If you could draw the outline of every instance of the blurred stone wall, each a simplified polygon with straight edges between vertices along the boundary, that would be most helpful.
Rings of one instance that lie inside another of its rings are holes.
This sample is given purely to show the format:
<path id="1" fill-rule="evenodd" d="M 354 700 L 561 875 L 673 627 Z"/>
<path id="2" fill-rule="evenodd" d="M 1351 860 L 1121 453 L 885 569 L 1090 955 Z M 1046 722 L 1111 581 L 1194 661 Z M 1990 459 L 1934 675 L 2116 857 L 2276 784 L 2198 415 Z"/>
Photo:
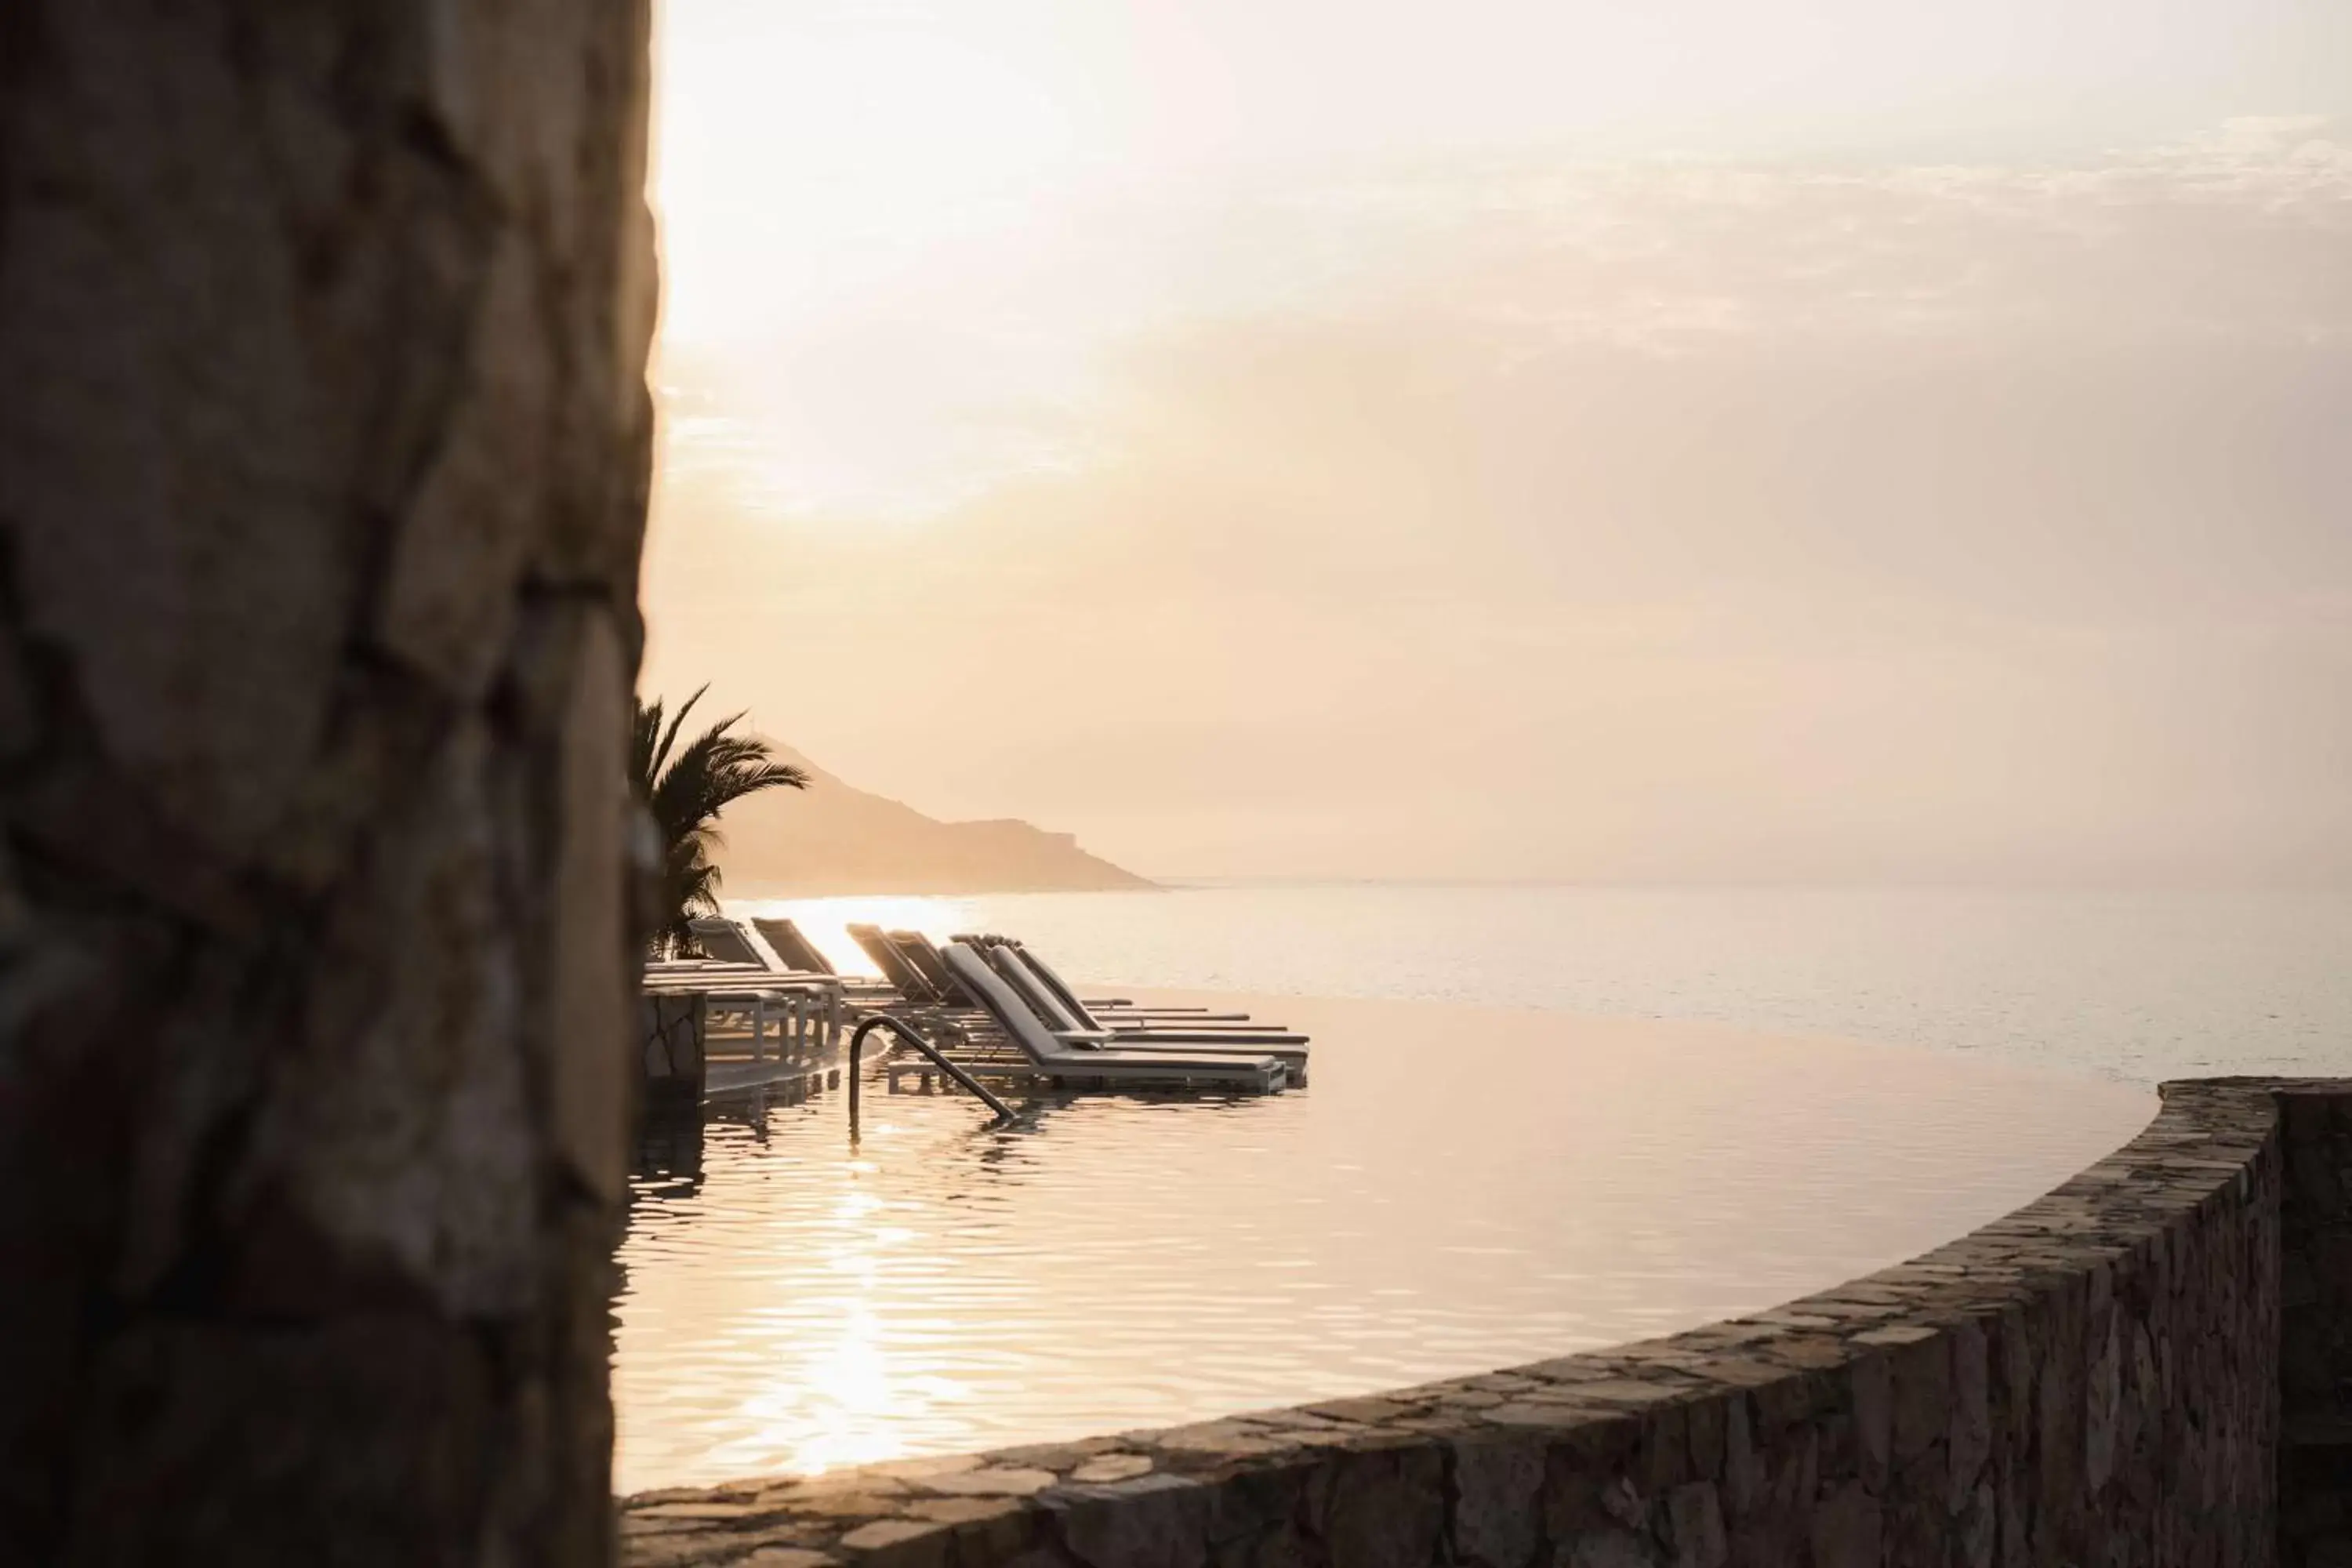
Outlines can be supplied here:
<path id="1" fill-rule="evenodd" d="M 748 1563 L 807 1568 L 835 1561 L 928 1568 L 1465 1563 L 1493 1568 L 1722 1568 L 1727 1564 L 1875 1568 L 2101 1563 L 2262 1568 L 2278 1560 L 2284 1172 L 2334 1197 L 2347 1175 L 2344 1113 L 2352 1088 L 2226 1080 L 2167 1086 L 2164 1109 L 2139 1138 L 2030 1206 L 1914 1261 L 1770 1310 L 1658 1341 L 1391 1393 L 1067 1444 L 638 1496 L 624 1511 L 625 1559 L 635 1565 Z M 2290 1385 L 2291 1408 L 2344 1412 L 2340 1382 Z M 2346 1345 L 2342 1319 L 2311 1313 L 2327 1366 Z M 2291 1303 L 2309 1294 L 2300 1257 L 2284 1269 Z M 2297 1246 L 2319 1226 L 2291 1217 Z"/>
<path id="2" fill-rule="evenodd" d="M 643 374 L 656 298 L 645 176 L 649 32 L 646 0 L 327 0 L 282 6 L 234 0 L 25 0 L 0 12 L 0 1556 L 13 1562 L 593 1563 L 611 1557 L 608 1270 L 626 1167 L 632 965 L 621 818 L 651 417 Z"/>

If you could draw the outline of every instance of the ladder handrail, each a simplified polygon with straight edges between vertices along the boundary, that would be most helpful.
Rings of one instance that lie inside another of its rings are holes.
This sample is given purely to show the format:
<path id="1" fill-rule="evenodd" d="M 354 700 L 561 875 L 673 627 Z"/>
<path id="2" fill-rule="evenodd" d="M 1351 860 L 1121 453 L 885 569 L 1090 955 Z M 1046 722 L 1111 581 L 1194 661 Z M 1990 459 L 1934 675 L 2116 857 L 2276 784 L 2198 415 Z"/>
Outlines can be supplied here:
<path id="1" fill-rule="evenodd" d="M 888 1014 L 877 1013 L 860 1021 L 853 1031 L 848 1047 L 850 1096 L 853 1115 L 857 1102 L 860 1064 L 865 1037 L 876 1029 L 887 1027 L 933 1062 L 942 1071 L 988 1106 L 1000 1121 L 1010 1123 L 1017 1119 L 1013 1109 L 956 1063 L 949 1059 L 910 1025 Z"/>

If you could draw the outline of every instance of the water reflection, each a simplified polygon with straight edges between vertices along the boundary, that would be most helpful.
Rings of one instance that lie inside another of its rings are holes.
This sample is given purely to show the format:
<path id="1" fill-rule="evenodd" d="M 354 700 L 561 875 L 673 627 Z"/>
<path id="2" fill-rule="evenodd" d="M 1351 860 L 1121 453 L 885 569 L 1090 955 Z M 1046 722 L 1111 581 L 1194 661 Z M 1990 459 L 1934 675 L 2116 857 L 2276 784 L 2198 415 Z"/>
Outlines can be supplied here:
<path id="1" fill-rule="evenodd" d="M 870 1106 L 876 1094 L 883 1095 L 886 1111 L 898 1099 L 945 1097 L 964 1107 L 972 1124 L 968 1141 L 957 1153 L 968 1153 L 974 1173 L 1015 1166 L 1023 1160 L 1026 1140 L 1048 1133 L 1053 1117 L 1101 1096 L 1099 1091 L 1078 1091 L 1000 1083 L 998 1089 L 1014 1113 L 1011 1123 L 1000 1122 L 943 1084 L 932 1089 L 916 1089 L 910 1080 L 903 1093 L 891 1093 L 874 1057 L 868 1057 L 862 1094 L 844 1094 L 847 1145 L 853 1156 L 858 1151 L 866 1121 L 860 1106 Z M 1139 1104 L 1163 1106 L 1191 1105 L 1240 1108 L 1270 1104 L 1269 1097 L 1236 1094 L 1222 1089 L 1171 1088 L 1125 1089 L 1118 1098 Z"/>
<path id="2" fill-rule="evenodd" d="M 702 1108 L 663 1106 L 647 1112 L 636 1145 L 633 1202 L 692 1197 L 701 1190 L 705 1120 Z"/>
<path id="3" fill-rule="evenodd" d="M 855 1148 L 843 1094 L 728 1111 L 643 1143 L 618 1311 L 619 1485 L 633 1489 L 1082 1435 L 1386 1386 L 1635 1337 L 1774 1300 L 1919 1249 L 2014 1205 L 2118 1142 L 2146 1119 L 2146 1096 L 2110 1086 L 2066 1086 L 1923 1054 L 1523 1015 L 1286 1000 L 1264 1005 L 1318 1035 L 1317 1082 L 1310 1093 L 1248 1100 L 1055 1096 L 1029 1104 L 1018 1127 L 997 1128 L 963 1096 L 888 1095 L 870 1082 Z"/>

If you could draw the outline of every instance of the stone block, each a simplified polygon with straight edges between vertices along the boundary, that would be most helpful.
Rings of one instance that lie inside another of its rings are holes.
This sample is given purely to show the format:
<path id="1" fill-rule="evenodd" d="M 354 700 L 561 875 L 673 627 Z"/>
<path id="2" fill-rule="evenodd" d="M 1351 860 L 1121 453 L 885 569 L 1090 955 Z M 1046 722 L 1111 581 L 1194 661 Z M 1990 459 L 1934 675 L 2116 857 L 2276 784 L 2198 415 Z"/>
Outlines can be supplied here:
<path id="1" fill-rule="evenodd" d="M 1811 1551 L 1813 1568 L 1882 1568 L 1883 1518 L 1880 1503 L 1857 1480 L 1843 1484 L 1822 1500 L 1814 1511 L 1811 1530 Z"/>
<path id="2" fill-rule="evenodd" d="M 1532 1562 L 1540 1538 L 1546 1457 L 1540 1445 L 1531 1442 L 1497 1439 L 1459 1441 L 1453 1448 L 1454 1506 L 1451 1524 L 1454 1551 L 1458 1561 L 1486 1568 L 1519 1568 Z"/>
<path id="3" fill-rule="evenodd" d="M 1724 1494 L 1736 1517 L 1746 1513 L 1756 1507 L 1764 1488 L 1765 1471 L 1752 1436 L 1748 1399 L 1736 1395 L 1725 1400 L 1725 1435 Z"/>
<path id="4" fill-rule="evenodd" d="M 1686 1420 L 1690 1473 L 1697 1479 L 1721 1481 L 1724 1476 L 1726 1433 L 1729 1406 L 1738 1396 L 1728 1396 L 1701 1401 L 1689 1408 Z"/>
<path id="5" fill-rule="evenodd" d="M 1639 1530 L 1646 1526 L 1650 1506 L 1643 1491 L 1629 1477 L 1619 1475 L 1603 1483 L 1598 1489 L 1597 1498 L 1603 1514 L 1628 1529 Z"/>
<path id="6" fill-rule="evenodd" d="M 1680 1403 L 1657 1409 L 1652 1416 L 1642 1423 L 1638 1481 L 1642 1491 L 1655 1497 L 1691 1479 L 1688 1435 L 1688 1406 Z"/>
<path id="7" fill-rule="evenodd" d="M 1956 1510 L 1974 1490 L 1977 1478 L 1991 1449 L 1990 1381 L 1988 1347 L 1983 1329 L 1973 1321 L 1958 1326 L 1950 1331 L 1950 1385 L 1949 1425 L 1947 1436 L 1950 1502 Z"/>
<path id="8" fill-rule="evenodd" d="M 1210 1549 L 1207 1538 L 1208 1500 L 1204 1487 L 1172 1476 L 1156 1474 L 1063 1498 L 1048 1494 L 1056 1503 L 1056 1534 L 1071 1554 L 1085 1563 L 1126 1568 L 1207 1568 Z"/>
<path id="9" fill-rule="evenodd" d="M 1108 1453 L 1086 1459 L 1072 1469 L 1068 1479 L 1076 1483 L 1105 1483 L 1129 1479 L 1151 1472 L 1155 1462 L 1148 1456 L 1126 1453 Z"/>
<path id="10" fill-rule="evenodd" d="M 1433 1446 L 1370 1455 L 1348 1455 L 1337 1460 L 1323 1532 L 1334 1561 L 1370 1568 L 1416 1568 L 1436 1561 L 1445 1525 L 1444 1470 L 1439 1451 Z"/>
<path id="11" fill-rule="evenodd" d="M 1885 1353 L 1859 1357 L 1848 1371 L 1851 1406 L 1856 1441 L 1862 1463 L 1861 1478 L 1874 1487 L 1883 1485 L 1893 1454 L 1894 1390 L 1892 1369 Z"/>
<path id="12" fill-rule="evenodd" d="M 1565 1543 L 1559 1556 L 1565 1568 L 1661 1568 L 1661 1559 L 1654 1545 L 1646 1538 L 1622 1528 L 1606 1528 L 1580 1533 Z"/>
<path id="13" fill-rule="evenodd" d="M 641 996 L 637 1005 L 638 1036 L 644 1080 L 648 1096 L 699 1099 L 704 1080 L 704 1044 L 707 1023 L 702 999 L 689 996 Z"/>
<path id="14" fill-rule="evenodd" d="M 1666 1505 L 1674 1568 L 1723 1568 L 1727 1560 L 1727 1545 L 1717 1489 L 1709 1482 L 1700 1481 L 1679 1487 L 1667 1495 Z"/>
<path id="15" fill-rule="evenodd" d="M 992 1466 L 931 1478 L 922 1484 L 931 1491 L 951 1496 L 974 1497 L 1026 1497 L 1055 1484 L 1058 1478 L 1050 1470 Z"/>
<path id="16" fill-rule="evenodd" d="M 886 1556 L 893 1564 L 945 1563 L 949 1539 L 947 1531 L 927 1521 L 888 1518 L 865 1524 L 845 1534 L 839 1542 L 843 1549 L 879 1560 Z"/>
<path id="17" fill-rule="evenodd" d="M 1940 1333 L 1929 1339 L 1895 1347 L 1886 1352 L 1892 1385 L 1892 1453 L 1895 1461 L 1903 1464 L 1919 1458 L 1946 1436 L 1951 1423 L 1951 1346 L 1947 1336 Z"/>

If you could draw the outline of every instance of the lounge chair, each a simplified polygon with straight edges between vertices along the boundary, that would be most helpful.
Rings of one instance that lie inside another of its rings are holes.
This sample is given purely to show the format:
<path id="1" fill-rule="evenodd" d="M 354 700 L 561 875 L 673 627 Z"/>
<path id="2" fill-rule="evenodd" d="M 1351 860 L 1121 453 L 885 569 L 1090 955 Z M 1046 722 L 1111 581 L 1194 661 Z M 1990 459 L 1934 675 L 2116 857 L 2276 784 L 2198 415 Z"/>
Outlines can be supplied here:
<path id="1" fill-rule="evenodd" d="M 647 967 L 648 988 L 704 990 L 719 1006 L 742 1006 L 755 992 L 781 1002 L 784 997 L 795 998 L 789 1008 L 794 1038 L 807 1040 L 814 1025 L 827 1041 L 840 1024 L 845 987 L 843 979 L 828 971 L 814 972 L 792 968 L 740 921 L 719 917 L 691 920 L 688 926 L 708 959 Z M 755 1049 L 764 1028 L 764 1003 L 751 1005 Z M 822 1004 L 813 1019 L 810 1001 Z M 735 987 L 731 994 L 718 987 Z"/>
<path id="2" fill-rule="evenodd" d="M 692 920 L 688 926 L 707 956 L 698 959 L 656 961 L 646 965 L 644 982 L 646 990 L 695 991 L 709 994 L 724 1005 L 726 997 L 749 997 L 757 993 L 771 996 L 825 997 L 828 1013 L 842 986 L 837 976 L 791 970 L 777 961 L 739 921 L 715 918 Z"/>
<path id="3" fill-rule="evenodd" d="M 790 918 L 754 918 L 750 923 L 769 948 L 789 967 L 797 971 L 832 974 L 836 973 L 833 965 Z"/>
<path id="4" fill-rule="evenodd" d="M 1309 1037 L 1269 1027 L 1248 1029 L 1203 1029 L 1186 1025 L 1135 1029 L 1108 1029 L 1082 1009 L 1074 1014 L 1029 970 L 1025 956 L 1015 943 L 1003 943 L 983 953 L 998 973 L 1057 1037 L 1070 1043 L 1123 1049 L 1151 1049 L 1171 1054 L 1212 1053 L 1238 1050 L 1272 1055 L 1281 1059 L 1294 1082 L 1304 1079 L 1308 1059 Z"/>
<path id="5" fill-rule="evenodd" d="M 688 921 L 697 944 L 708 958 L 718 963 L 747 965 L 762 970 L 774 971 L 781 968 L 748 930 L 733 920 L 703 917 Z"/>
<path id="6" fill-rule="evenodd" d="M 898 979 L 893 990 L 911 1010 L 908 1017 L 961 1062 L 975 1066 L 1002 1064 L 1005 1059 L 1022 1060 L 1020 1052 L 993 1022 L 983 1006 L 946 965 L 936 945 L 925 934 L 911 931 L 887 931 L 872 925 L 847 928 L 852 937 L 885 973 Z"/>
<path id="7" fill-rule="evenodd" d="M 814 973 L 837 980 L 845 1004 L 867 1004 L 898 995 L 886 982 L 858 976 L 841 976 L 824 955 L 789 918 L 755 918 L 749 922 L 767 947 L 789 971 L 798 973 Z"/>
<path id="8" fill-rule="evenodd" d="M 751 921 L 751 926 L 761 928 L 758 936 L 741 921 L 718 919 L 689 922 L 707 950 L 751 954 L 751 961 L 782 981 L 827 986 L 854 997 L 861 991 L 871 992 L 885 988 L 881 983 L 860 977 L 842 976 L 788 920 Z M 768 927 L 778 927 L 789 939 L 783 947 L 776 944 Z"/>
<path id="9" fill-rule="evenodd" d="M 976 1005 L 971 1000 L 934 985 L 881 927 L 870 924 L 850 924 L 845 928 L 848 935 L 875 964 L 887 983 L 907 1002 L 919 1008 L 969 1008 Z"/>
<path id="10" fill-rule="evenodd" d="M 1084 1014 L 1089 1009 L 1098 1010 L 1098 1018 L 1104 1026 L 1118 1028 L 1146 1026 L 1187 1026 L 1196 1024 L 1249 1024 L 1252 1020 L 1247 1013 L 1219 1013 L 1197 1005 L 1142 1004 L 1125 997 L 1096 997 L 1080 1002 L 1055 975 L 1050 981 L 1059 995 L 1076 1013 Z M 989 954 L 1001 945 L 1028 951 L 1018 939 L 993 933 L 956 935 L 952 940 L 963 942 Z M 1042 969 L 1044 964 L 1031 953 L 1032 963 Z M 902 941 L 912 933 L 893 933 Z M 928 939 L 919 939 L 928 946 Z"/>
<path id="11" fill-rule="evenodd" d="M 1081 1000 L 1050 965 L 1016 938 L 992 937 L 982 950 L 1025 995 L 1033 993 L 1045 1016 L 1058 1019 L 1063 1026 L 1081 1031 L 1144 1029 L 1150 1032 L 1191 1031 L 1210 1024 L 1233 1024 L 1234 1028 L 1209 1031 L 1218 1035 L 1273 1035 L 1303 1041 L 1304 1036 L 1288 1036 L 1281 1026 L 1255 1024 L 1247 1013 L 1223 1014 L 1192 1008 L 1093 1011 L 1103 1004 Z"/>
<path id="12" fill-rule="evenodd" d="M 874 934 L 877 928 L 861 928 L 867 949 L 880 963 L 882 949 L 887 945 L 898 961 L 920 977 L 929 993 L 926 1004 L 957 1009 L 978 1009 L 979 1004 L 946 967 L 937 946 L 926 933 L 911 930 L 887 931 Z M 1226 1021 L 1244 1021 L 1245 1015 L 1219 1016 Z M 1125 1022 L 1129 1016 L 1121 1015 L 1123 1026 L 1138 1026 Z M 1157 1013 L 1134 1017 L 1160 1016 Z M 1185 1014 L 1188 1020 L 1200 1015 Z"/>
<path id="13" fill-rule="evenodd" d="M 976 949 L 953 942 L 940 952 L 947 969 L 978 1002 L 1034 1070 L 1058 1077 L 1086 1079 L 1123 1085 L 1212 1085 L 1263 1092 L 1276 1092 L 1287 1083 L 1287 1070 L 1276 1054 L 1256 1052 L 1208 1054 L 1159 1052 L 1066 1039 L 1046 1026 Z"/>
<path id="14" fill-rule="evenodd" d="M 977 1008 L 980 1005 L 946 967 L 934 942 L 920 931 L 902 930 L 885 932 L 888 943 L 920 977 L 945 1005 Z"/>

